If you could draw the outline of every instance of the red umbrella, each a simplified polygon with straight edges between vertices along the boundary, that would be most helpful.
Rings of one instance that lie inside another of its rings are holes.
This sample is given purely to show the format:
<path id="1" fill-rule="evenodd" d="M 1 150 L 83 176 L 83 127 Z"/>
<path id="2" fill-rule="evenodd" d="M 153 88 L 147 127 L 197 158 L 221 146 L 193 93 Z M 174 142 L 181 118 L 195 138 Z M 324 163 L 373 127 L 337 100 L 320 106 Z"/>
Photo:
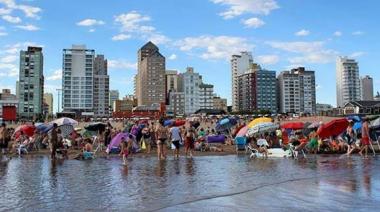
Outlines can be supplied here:
<path id="1" fill-rule="evenodd" d="M 34 125 L 22 125 L 18 127 L 15 130 L 14 134 L 15 138 L 18 138 L 20 136 L 21 132 L 22 132 L 26 135 L 30 137 L 34 135 L 36 128 Z"/>
<path id="2" fill-rule="evenodd" d="M 339 119 L 333 120 L 329 122 L 326 124 L 322 124 L 318 129 L 317 134 L 318 134 L 320 138 L 327 138 L 331 136 L 337 136 L 344 132 L 348 126 L 349 124 L 348 120 L 344 118 L 345 119 Z"/>
<path id="3" fill-rule="evenodd" d="M 174 126 L 178 126 L 176 127 L 181 126 L 182 126 L 186 124 L 186 120 L 177 120 L 174 122 Z"/>
<path id="4" fill-rule="evenodd" d="M 294 130 L 303 129 L 305 125 L 303 122 L 290 122 L 288 123 L 282 124 L 281 127 L 283 129 L 292 129 Z"/>

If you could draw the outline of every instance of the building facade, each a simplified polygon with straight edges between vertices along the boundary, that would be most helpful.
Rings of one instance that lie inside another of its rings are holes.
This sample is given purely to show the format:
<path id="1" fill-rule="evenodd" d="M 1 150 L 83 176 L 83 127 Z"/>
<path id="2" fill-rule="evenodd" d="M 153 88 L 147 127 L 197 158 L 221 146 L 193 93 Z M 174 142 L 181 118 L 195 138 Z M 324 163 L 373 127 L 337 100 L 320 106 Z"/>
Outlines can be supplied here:
<path id="1" fill-rule="evenodd" d="M 146 105 L 159 104 L 164 103 L 166 99 L 165 76 L 165 57 L 160 54 L 158 47 L 151 42 L 147 42 L 138 52 L 138 72 L 136 78 L 136 95 L 138 102 L 138 106 Z"/>
<path id="2" fill-rule="evenodd" d="M 231 80 L 232 90 L 232 110 L 237 112 L 239 108 L 238 103 L 239 94 L 238 91 L 238 77 L 243 74 L 247 72 L 250 68 L 252 63 L 253 63 L 252 53 L 250 52 L 241 52 L 241 54 L 239 55 L 232 55 L 231 62 L 231 76 L 232 82 Z"/>
<path id="3" fill-rule="evenodd" d="M 170 92 L 169 97 L 169 104 L 167 107 L 167 113 L 171 113 L 175 116 L 183 116 L 185 113 L 185 97 L 184 92 Z"/>
<path id="4" fill-rule="evenodd" d="M 181 80 L 183 84 L 183 88 L 185 105 L 185 115 L 192 114 L 200 108 L 200 86 L 202 83 L 202 78 L 199 73 L 194 72 L 194 68 L 192 67 L 187 67 L 186 72 L 181 74 Z"/>
<path id="5" fill-rule="evenodd" d="M 42 116 L 43 110 L 44 79 L 43 70 L 43 55 L 41 47 L 28 47 L 26 51 L 20 51 L 20 67 L 18 88 L 19 102 L 18 112 L 20 118 L 25 118 L 29 120 L 35 119 Z"/>
<path id="6" fill-rule="evenodd" d="M 306 71 L 304 67 L 299 67 L 299 68 L 281 72 L 278 77 L 279 95 L 279 108 L 281 113 L 305 113 L 316 114 L 316 100 L 315 79 L 315 75 L 314 71 Z"/>
<path id="7" fill-rule="evenodd" d="M 43 99 L 44 97 L 44 103 L 46 103 L 48 108 L 47 112 L 49 116 L 50 115 L 53 115 L 53 94 L 51 93 L 45 93 Z"/>
<path id="8" fill-rule="evenodd" d="M 214 86 L 210 84 L 207 84 L 201 83 L 199 87 L 200 96 L 199 99 L 199 109 L 213 109 L 214 107 L 213 96 L 214 98 Z"/>
<path id="9" fill-rule="evenodd" d="M 4 89 L 3 89 L 1 94 L 0 92 L 0 117 L 1 121 L 15 121 L 17 118 L 17 114 L 18 104 L 19 102 L 16 96 L 16 95 L 10 93 L 12 92 L 8 89 Z"/>
<path id="10" fill-rule="evenodd" d="M 117 100 L 119 100 L 119 91 L 117 90 L 110 90 L 109 99 L 109 104 L 111 114 L 114 110 L 113 111 L 114 106 L 114 102 Z"/>
<path id="11" fill-rule="evenodd" d="M 361 100 L 364 101 L 369 101 L 374 100 L 374 93 L 373 82 L 373 78 L 367 75 L 366 76 L 361 78 L 360 80 L 361 84 L 360 89 L 361 87 Z"/>
<path id="12" fill-rule="evenodd" d="M 317 115 L 323 115 L 325 111 L 326 112 L 331 111 L 333 108 L 333 106 L 329 104 L 325 104 L 317 103 L 316 106 L 316 111 Z"/>
<path id="13" fill-rule="evenodd" d="M 93 99 L 94 99 L 93 91 L 94 81 L 94 66 L 95 50 L 90 49 L 86 49 L 86 45 L 73 45 L 71 49 L 63 49 L 63 69 L 62 84 L 63 108 L 64 112 L 75 112 L 78 116 L 83 114 L 90 115 L 94 115 Z"/>
<path id="14" fill-rule="evenodd" d="M 263 70 L 262 71 L 261 69 L 254 72 L 256 80 L 256 110 L 262 110 L 271 111 L 271 113 L 277 113 L 277 92 L 276 73 L 275 71 Z"/>
<path id="15" fill-rule="evenodd" d="M 107 65 L 107 61 L 104 57 L 104 55 L 97 55 L 94 60 L 94 77 L 93 102 L 94 112 L 96 117 L 108 117 L 110 112 L 108 111 L 110 110 L 109 103 L 110 94 L 109 89 L 109 78 Z"/>
<path id="16" fill-rule="evenodd" d="M 346 57 L 338 57 L 336 63 L 336 83 L 337 81 L 336 89 L 337 103 L 337 107 L 343 107 L 347 103 L 353 101 L 357 101 L 361 99 L 360 85 L 359 72 L 359 68 L 358 64 L 354 59 L 350 59 Z"/>
<path id="17" fill-rule="evenodd" d="M 223 111 L 227 112 L 227 99 L 218 97 L 216 96 L 214 96 L 213 99 L 213 105 L 214 105 L 213 109 L 218 110 L 223 110 Z"/>
<path id="18" fill-rule="evenodd" d="M 256 74 L 253 72 L 248 72 L 238 76 L 238 89 L 237 94 L 238 92 L 238 98 L 236 102 L 237 102 L 238 106 L 236 111 L 244 112 L 248 112 L 257 110 L 256 86 Z"/>

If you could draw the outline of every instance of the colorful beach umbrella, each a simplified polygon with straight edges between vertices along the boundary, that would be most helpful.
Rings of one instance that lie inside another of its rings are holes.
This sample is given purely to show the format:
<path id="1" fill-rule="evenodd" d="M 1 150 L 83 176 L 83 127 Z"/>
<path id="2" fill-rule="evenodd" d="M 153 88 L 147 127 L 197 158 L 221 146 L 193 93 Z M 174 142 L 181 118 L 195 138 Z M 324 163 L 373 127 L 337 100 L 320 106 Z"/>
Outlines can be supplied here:
<path id="1" fill-rule="evenodd" d="M 26 135 L 30 137 L 32 137 L 34 134 L 36 130 L 36 127 L 33 125 L 25 124 L 27 125 L 21 125 L 16 128 L 13 135 L 14 136 L 17 138 L 20 136 L 21 132 L 22 132 Z"/>
<path id="2" fill-rule="evenodd" d="M 279 125 L 271 122 L 263 122 L 265 123 L 261 123 L 257 124 L 250 128 L 248 126 L 247 135 L 249 137 L 250 137 L 261 134 L 269 132 L 273 132 L 277 130 L 279 127 Z"/>
<path id="3" fill-rule="evenodd" d="M 78 124 L 78 122 L 73 119 L 65 117 L 61 118 L 60 118 L 53 121 L 50 123 L 55 123 L 59 126 L 66 125 L 77 126 Z"/>
<path id="4" fill-rule="evenodd" d="M 236 137 L 244 137 L 246 134 L 248 130 L 248 126 L 243 126 L 238 132 L 236 135 Z"/>
<path id="5" fill-rule="evenodd" d="M 252 121 L 248 124 L 248 128 L 251 128 L 260 123 L 265 123 L 272 122 L 272 119 L 267 117 L 260 117 L 262 118 L 257 118 Z"/>
<path id="6" fill-rule="evenodd" d="M 378 118 L 370 122 L 370 128 L 374 129 L 379 128 L 380 128 L 380 118 Z"/>
<path id="7" fill-rule="evenodd" d="M 325 124 L 321 125 L 318 129 L 317 133 L 320 138 L 327 138 L 331 136 L 337 136 L 344 132 L 348 126 L 349 123 L 348 120 L 344 118 L 345 119 L 339 119 L 333 120 Z"/>
<path id="8" fill-rule="evenodd" d="M 287 122 L 289 123 L 282 124 L 281 127 L 283 129 L 291 129 L 296 130 L 303 129 L 305 126 L 306 125 L 302 122 Z"/>

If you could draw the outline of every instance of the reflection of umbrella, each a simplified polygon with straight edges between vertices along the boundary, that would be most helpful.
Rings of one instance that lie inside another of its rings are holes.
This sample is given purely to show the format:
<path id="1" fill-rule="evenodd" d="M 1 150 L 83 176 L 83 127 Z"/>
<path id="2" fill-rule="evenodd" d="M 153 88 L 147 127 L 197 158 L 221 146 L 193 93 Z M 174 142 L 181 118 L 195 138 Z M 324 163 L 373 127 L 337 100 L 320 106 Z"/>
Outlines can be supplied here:
<path id="1" fill-rule="evenodd" d="M 244 126 L 244 127 L 240 129 L 236 135 L 236 137 L 242 137 L 246 135 L 248 128 L 248 126 Z"/>
<path id="2" fill-rule="evenodd" d="M 282 124 L 281 127 L 283 129 L 292 129 L 294 130 L 303 129 L 305 125 L 303 122 L 287 122 L 289 123 Z"/>
<path id="3" fill-rule="evenodd" d="M 89 124 L 83 128 L 87 129 L 85 130 L 94 131 L 104 131 L 106 126 L 106 124 L 99 122 L 95 123 L 93 123 Z"/>
<path id="4" fill-rule="evenodd" d="M 19 137 L 21 132 L 22 132 L 26 135 L 30 137 L 33 136 L 36 129 L 37 128 L 33 125 L 20 125 L 20 126 L 16 128 L 13 135 L 17 138 Z"/>
<path id="5" fill-rule="evenodd" d="M 73 119 L 65 117 L 57 119 L 53 121 L 52 122 L 52 123 L 56 123 L 58 126 L 67 125 L 77 126 L 78 124 L 78 122 Z"/>
<path id="6" fill-rule="evenodd" d="M 267 122 L 263 123 L 260 123 L 255 125 L 254 127 L 248 128 L 247 135 L 248 136 L 250 137 L 255 135 L 264 133 L 268 132 L 272 132 L 278 129 L 279 127 L 279 125 L 271 122 Z"/>
<path id="7" fill-rule="evenodd" d="M 320 126 L 317 132 L 320 138 L 327 138 L 331 136 L 337 136 L 344 132 L 348 126 L 349 123 L 347 119 L 343 118 L 345 119 L 339 119 L 333 120 L 329 122 L 326 124 Z"/>
<path id="8" fill-rule="evenodd" d="M 264 117 L 260 117 L 262 118 L 257 118 L 252 121 L 248 124 L 248 128 L 251 128 L 256 125 L 260 123 L 263 123 L 272 122 L 272 119 L 270 118 Z"/>
<path id="9" fill-rule="evenodd" d="M 67 138 L 74 130 L 73 126 L 69 125 L 63 125 L 58 128 L 61 130 L 61 134 L 63 138 Z"/>

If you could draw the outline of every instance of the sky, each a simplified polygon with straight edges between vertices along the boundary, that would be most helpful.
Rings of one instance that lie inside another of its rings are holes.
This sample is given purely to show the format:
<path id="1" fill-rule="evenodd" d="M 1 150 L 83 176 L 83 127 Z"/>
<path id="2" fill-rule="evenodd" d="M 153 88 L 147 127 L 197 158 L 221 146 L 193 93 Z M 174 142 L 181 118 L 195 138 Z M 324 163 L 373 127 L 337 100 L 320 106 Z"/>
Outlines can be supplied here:
<path id="1" fill-rule="evenodd" d="M 43 46 L 44 62 L 45 92 L 53 92 L 57 111 L 57 89 L 61 87 L 62 50 L 76 44 L 84 44 L 90 49 L 95 49 L 97 54 L 104 54 L 108 61 L 110 80 L 110 88 L 119 90 L 121 95 L 133 94 L 133 77 L 137 71 L 136 61 L 138 49 L 150 40 L 155 43 L 166 58 L 166 68 L 184 72 L 187 66 L 191 66 L 203 76 L 203 81 L 214 85 L 215 93 L 231 102 L 231 82 L 230 57 L 242 51 L 251 51 L 256 62 L 266 69 L 279 72 L 300 66 L 315 71 L 317 88 L 317 102 L 336 105 L 335 61 L 338 56 L 349 56 L 359 61 L 360 75 L 371 75 L 374 79 L 374 91 L 380 91 L 380 30 L 378 22 L 380 18 L 378 11 L 380 0 L 357 1 L 349 0 L 316 0 L 312 1 L 296 0 L 139 0 L 0 0 L 0 88 L 10 88 L 14 93 L 19 70 L 19 51 L 30 45 Z"/>

